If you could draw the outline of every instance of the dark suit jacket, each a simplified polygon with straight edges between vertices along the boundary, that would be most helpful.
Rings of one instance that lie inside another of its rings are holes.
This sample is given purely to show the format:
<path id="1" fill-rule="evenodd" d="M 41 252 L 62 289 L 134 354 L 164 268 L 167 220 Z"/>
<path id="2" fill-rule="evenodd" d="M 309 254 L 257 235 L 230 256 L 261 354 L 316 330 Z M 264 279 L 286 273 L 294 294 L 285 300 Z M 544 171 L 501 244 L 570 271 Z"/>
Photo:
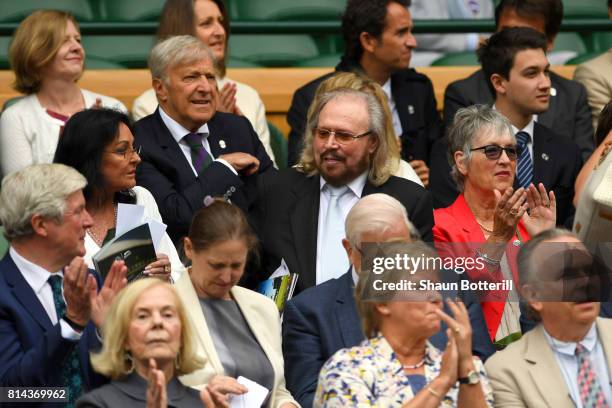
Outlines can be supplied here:
<path id="1" fill-rule="evenodd" d="M 311 407 L 313 401 L 320 369 L 327 360 L 338 350 L 355 346 L 365 339 L 354 299 L 354 287 L 351 271 L 336 279 L 333 279 L 306 290 L 286 303 L 283 316 L 283 352 L 285 364 L 285 378 L 288 390 L 303 407 Z M 464 301 L 469 311 L 473 332 L 473 353 L 485 361 L 495 351 L 489 338 L 479 302 L 472 293 L 464 293 Z M 444 324 L 439 332 L 429 340 L 438 348 L 444 351 L 447 340 L 445 333 L 446 328 Z"/>
<path id="2" fill-rule="evenodd" d="M 62 338 L 60 324 L 52 324 L 44 308 L 8 253 L 0 262 L 0 387 L 61 387 L 61 367 L 65 358 L 78 346 L 81 365 L 81 371 L 84 390 L 101 383 L 100 377 L 93 373 L 89 360 L 89 352 L 98 350 L 101 345 L 95 333 L 95 326 L 89 323 L 78 342 Z M 30 403 L 29 407 L 52 407 L 58 405 L 51 403 Z M 3 403 L 2 407 L 24 407 L 22 403 Z M 99 275 L 94 274 L 100 287 Z"/>
<path id="3" fill-rule="evenodd" d="M 583 85 L 575 81 L 567 79 L 551 71 L 550 76 L 552 87 L 556 90 L 556 95 L 551 96 L 549 109 L 545 112 L 538 115 L 538 123 L 552 129 L 555 133 L 566 137 L 577 144 L 581 152 L 582 159 L 586 161 L 594 149 L 593 130 L 586 91 Z M 444 121 L 448 129 L 458 109 L 476 104 L 492 104 L 495 100 L 487 85 L 487 81 L 481 69 L 467 78 L 449 84 L 445 92 L 444 107 Z"/>
<path id="4" fill-rule="evenodd" d="M 146 401 L 147 381 L 136 373 L 132 373 L 126 377 L 112 382 L 85 395 L 78 400 L 76 406 L 80 408 L 108 408 L 129 407 L 133 408 L 146 406 Z M 199 397 L 199 392 L 191 388 L 182 385 L 175 376 L 168 384 L 166 389 L 167 393 L 168 407 L 193 408 L 201 408 L 203 405 Z"/>
<path id="5" fill-rule="evenodd" d="M 246 212 L 255 194 L 256 176 L 245 177 L 235 174 L 223 164 L 219 162 L 213 162 L 199 178 L 195 176 L 191 167 L 177 143 L 163 122 L 157 109 L 153 114 L 142 119 L 134 125 L 136 145 L 142 146 L 141 157 L 142 161 L 137 170 L 137 183 L 150 191 L 157 202 L 162 219 L 168 226 L 168 234 L 175 243 L 187 233 L 193 214 L 201 207 L 206 196 L 224 196 Z M 269 170 L 273 165 L 257 135 L 246 118 L 225 113 L 217 112 L 208 123 L 209 131 L 208 141 L 214 157 L 233 152 L 242 152 L 251 154 L 260 161 L 259 173 Z"/>
<path id="6" fill-rule="evenodd" d="M 278 172 L 269 172 L 258 180 L 258 202 L 251 215 L 251 219 L 259 236 L 263 250 L 261 274 L 255 280 L 267 279 L 270 274 L 279 267 L 282 258 L 284 259 L 290 271 L 299 274 L 297 292 L 316 284 L 316 258 L 320 186 L 319 176 L 308 177 L 291 167 Z M 377 187 L 367 181 L 362 192 L 362 196 L 374 193 L 385 193 L 397 199 L 405 206 L 410 220 L 419 231 L 423 240 L 432 243 L 433 209 L 429 193 L 419 185 L 410 181 L 391 176 L 387 182 Z M 250 285 L 257 282 L 249 282 Z"/>
<path id="7" fill-rule="evenodd" d="M 557 224 L 562 226 L 575 211 L 572 203 L 574 192 L 574 183 L 582 165 L 582 160 L 579 149 L 574 142 L 557 134 L 536 121 L 534 128 L 533 155 L 533 183 L 543 183 L 547 190 L 553 190 L 557 201 Z M 430 189 L 434 198 L 434 208 L 444 208 L 453 203 L 459 193 L 455 183 L 450 174 L 451 169 L 447 159 L 448 146 L 445 138 L 435 144 L 432 155 Z M 516 178 L 514 188 L 518 188 L 518 182 Z"/>
<path id="8" fill-rule="evenodd" d="M 391 89 L 393 98 L 395 102 L 403 132 L 401 136 L 402 144 L 402 158 L 408 161 L 416 159 L 429 163 L 429 153 L 432 143 L 441 136 L 441 123 L 437 111 L 435 97 L 431 81 L 425 75 L 417 73 L 414 69 L 407 69 L 397 72 L 391 76 Z M 287 115 L 287 120 L 291 128 L 288 143 L 288 162 L 290 166 L 298 162 L 302 147 L 304 131 L 306 126 L 307 112 L 314 98 L 315 93 L 320 83 L 334 74 L 330 73 L 316 79 L 301 87 L 294 93 L 291 106 Z M 359 65 L 344 58 L 336 68 L 336 72 L 362 71 Z"/>

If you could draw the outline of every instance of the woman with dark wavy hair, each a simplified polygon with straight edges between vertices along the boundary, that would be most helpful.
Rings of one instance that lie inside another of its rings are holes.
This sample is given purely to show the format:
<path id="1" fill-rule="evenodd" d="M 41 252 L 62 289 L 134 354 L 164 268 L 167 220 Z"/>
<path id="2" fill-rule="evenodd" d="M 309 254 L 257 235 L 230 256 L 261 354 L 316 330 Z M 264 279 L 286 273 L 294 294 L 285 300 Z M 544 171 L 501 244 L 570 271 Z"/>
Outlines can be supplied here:
<path id="1" fill-rule="evenodd" d="M 92 256 L 107 242 L 115 237 L 118 203 L 141 204 L 145 209 L 145 216 L 162 222 L 155 200 L 145 188 L 136 186 L 136 169 L 140 162 L 139 149 L 133 145 L 134 140 L 129 119 L 124 113 L 109 109 L 88 109 L 73 115 L 66 124 L 55 154 L 54 162 L 64 164 L 73 167 L 86 177 L 88 183 L 83 191 L 86 201 L 87 210 L 91 215 L 94 222 L 84 238 L 86 250 L 85 261 L 92 267 Z M 177 252 L 168 235 L 164 234 L 159 247 L 158 260 L 145 267 L 145 274 L 165 279 L 178 279 L 184 268 L 179 259 Z"/>

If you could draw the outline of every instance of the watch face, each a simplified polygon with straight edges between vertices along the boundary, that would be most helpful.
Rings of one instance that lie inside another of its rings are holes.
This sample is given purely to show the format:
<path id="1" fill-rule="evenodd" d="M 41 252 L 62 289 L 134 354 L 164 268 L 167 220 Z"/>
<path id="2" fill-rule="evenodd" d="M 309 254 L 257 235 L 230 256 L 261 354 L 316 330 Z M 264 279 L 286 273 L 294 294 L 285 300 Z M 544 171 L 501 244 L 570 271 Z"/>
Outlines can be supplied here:
<path id="1" fill-rule="evenodd" d="M 468 384 L 475 384 L 479 382 L 479 377 L 477 372 L 475 371 L 471 371 L 468 375 Z"/>

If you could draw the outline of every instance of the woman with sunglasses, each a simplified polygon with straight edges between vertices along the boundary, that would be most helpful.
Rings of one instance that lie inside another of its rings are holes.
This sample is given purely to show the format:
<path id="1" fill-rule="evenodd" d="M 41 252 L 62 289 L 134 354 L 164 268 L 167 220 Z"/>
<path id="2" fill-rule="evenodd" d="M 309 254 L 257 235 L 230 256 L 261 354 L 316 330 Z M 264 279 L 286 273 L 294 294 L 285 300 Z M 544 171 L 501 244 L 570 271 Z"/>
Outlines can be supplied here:
<path id="1" fill-rule="evenodd" d="M 85 260 L 89 267 L 93 267 L 92 256 L 96 254 L 105 243 L 114 238 L 116 230 L 118 203 L 135 204 L 143 206 L 145 216 L 162 222 L 155 200 L 149 191 L 136 185 L 135 172 L 140 163 L 139 148 L 134 146 L 134 138 L 127 114 L 111 109 L 100 108 L 84 110 L 73 115 L 67 122 L 55 152 L 54 162 L 72 166 L 86 177 L 87 185 L 83 191 L 86 202 L 86 208 L 93 220 L 93 225 L 88 229 L 84 238 L 86 251 Z M 164 280 L 177 280 L 185 269 L 169 236 L 165 232 L 159 246 L 158 259 L 145 267 L 145 275 L 157 277 Z"/>
<path id="2" fill-rule="evenodd" d="M 504 117 L 492 108 L 484 105 L 476 105 L 458 111 L 448 132 L 449 146 L 449 159 L 452 169 L 452 174 L 462 192 L 450 207 L 434 210 L 435 225 L 433 231 L 435 244 L 441 256 L 472 258 L 476 262 L 474 268 L 466 268 L 469 279 L 475 284 L 512 282 L 512 285 L 500 286 L 486 285 L 487 289 L 480 292 L 484 315 L 491 338 L 500 348 L 520 337 L 521 330 L 519 322 L 520 312 L 514 288 L 517 282 L 516 254 L 523 243 L 542 230 L 556 227 L 556 201 L 553 191 L 547 193 L 543 185 L 513 189 L 518 157 L 520 153 L 511 125 Z"/>

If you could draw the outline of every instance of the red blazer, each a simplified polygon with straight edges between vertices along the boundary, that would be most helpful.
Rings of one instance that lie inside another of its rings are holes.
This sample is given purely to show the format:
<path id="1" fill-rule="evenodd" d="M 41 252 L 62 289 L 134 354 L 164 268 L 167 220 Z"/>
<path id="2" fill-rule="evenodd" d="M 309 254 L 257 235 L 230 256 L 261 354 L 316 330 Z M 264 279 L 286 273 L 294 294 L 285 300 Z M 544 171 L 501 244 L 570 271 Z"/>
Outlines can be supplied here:
<path id="1" fill-rule="evenodd" d="M 453 204 L 448 207 L 435 210 L 434 215 L 435 224 L 433 230 L 434 241 L 441 256 L 464 257 L 474 257 L 476 246 L 467 243 L 485 243 L 485 237 L 466 201 L 461 193 Z M 499 298 L 501 301 L 482 301 L 482 308 L 489 333 L 493 342 L 501 320 L 508 292 L 502 290 L 488 293 L 487 298 Z M 515 235 L 506 247 L 506 255 L 512 272 L 515 285 L 518 281 L 516 255 L 521 246 L 514 245 L 520 240 L 526 242 L 530 237 L 522 221 L 519 221 L 518 228 L 519 236 Z M 471 280 L 476 281 L 481 278 L 491 280 L 488 271 L 468 270 L 467 273 Z M 456 244 L 466 243 L 465 247 Z M 453 245 L 444 245 L 444 243 L 453 243 Z"/>

